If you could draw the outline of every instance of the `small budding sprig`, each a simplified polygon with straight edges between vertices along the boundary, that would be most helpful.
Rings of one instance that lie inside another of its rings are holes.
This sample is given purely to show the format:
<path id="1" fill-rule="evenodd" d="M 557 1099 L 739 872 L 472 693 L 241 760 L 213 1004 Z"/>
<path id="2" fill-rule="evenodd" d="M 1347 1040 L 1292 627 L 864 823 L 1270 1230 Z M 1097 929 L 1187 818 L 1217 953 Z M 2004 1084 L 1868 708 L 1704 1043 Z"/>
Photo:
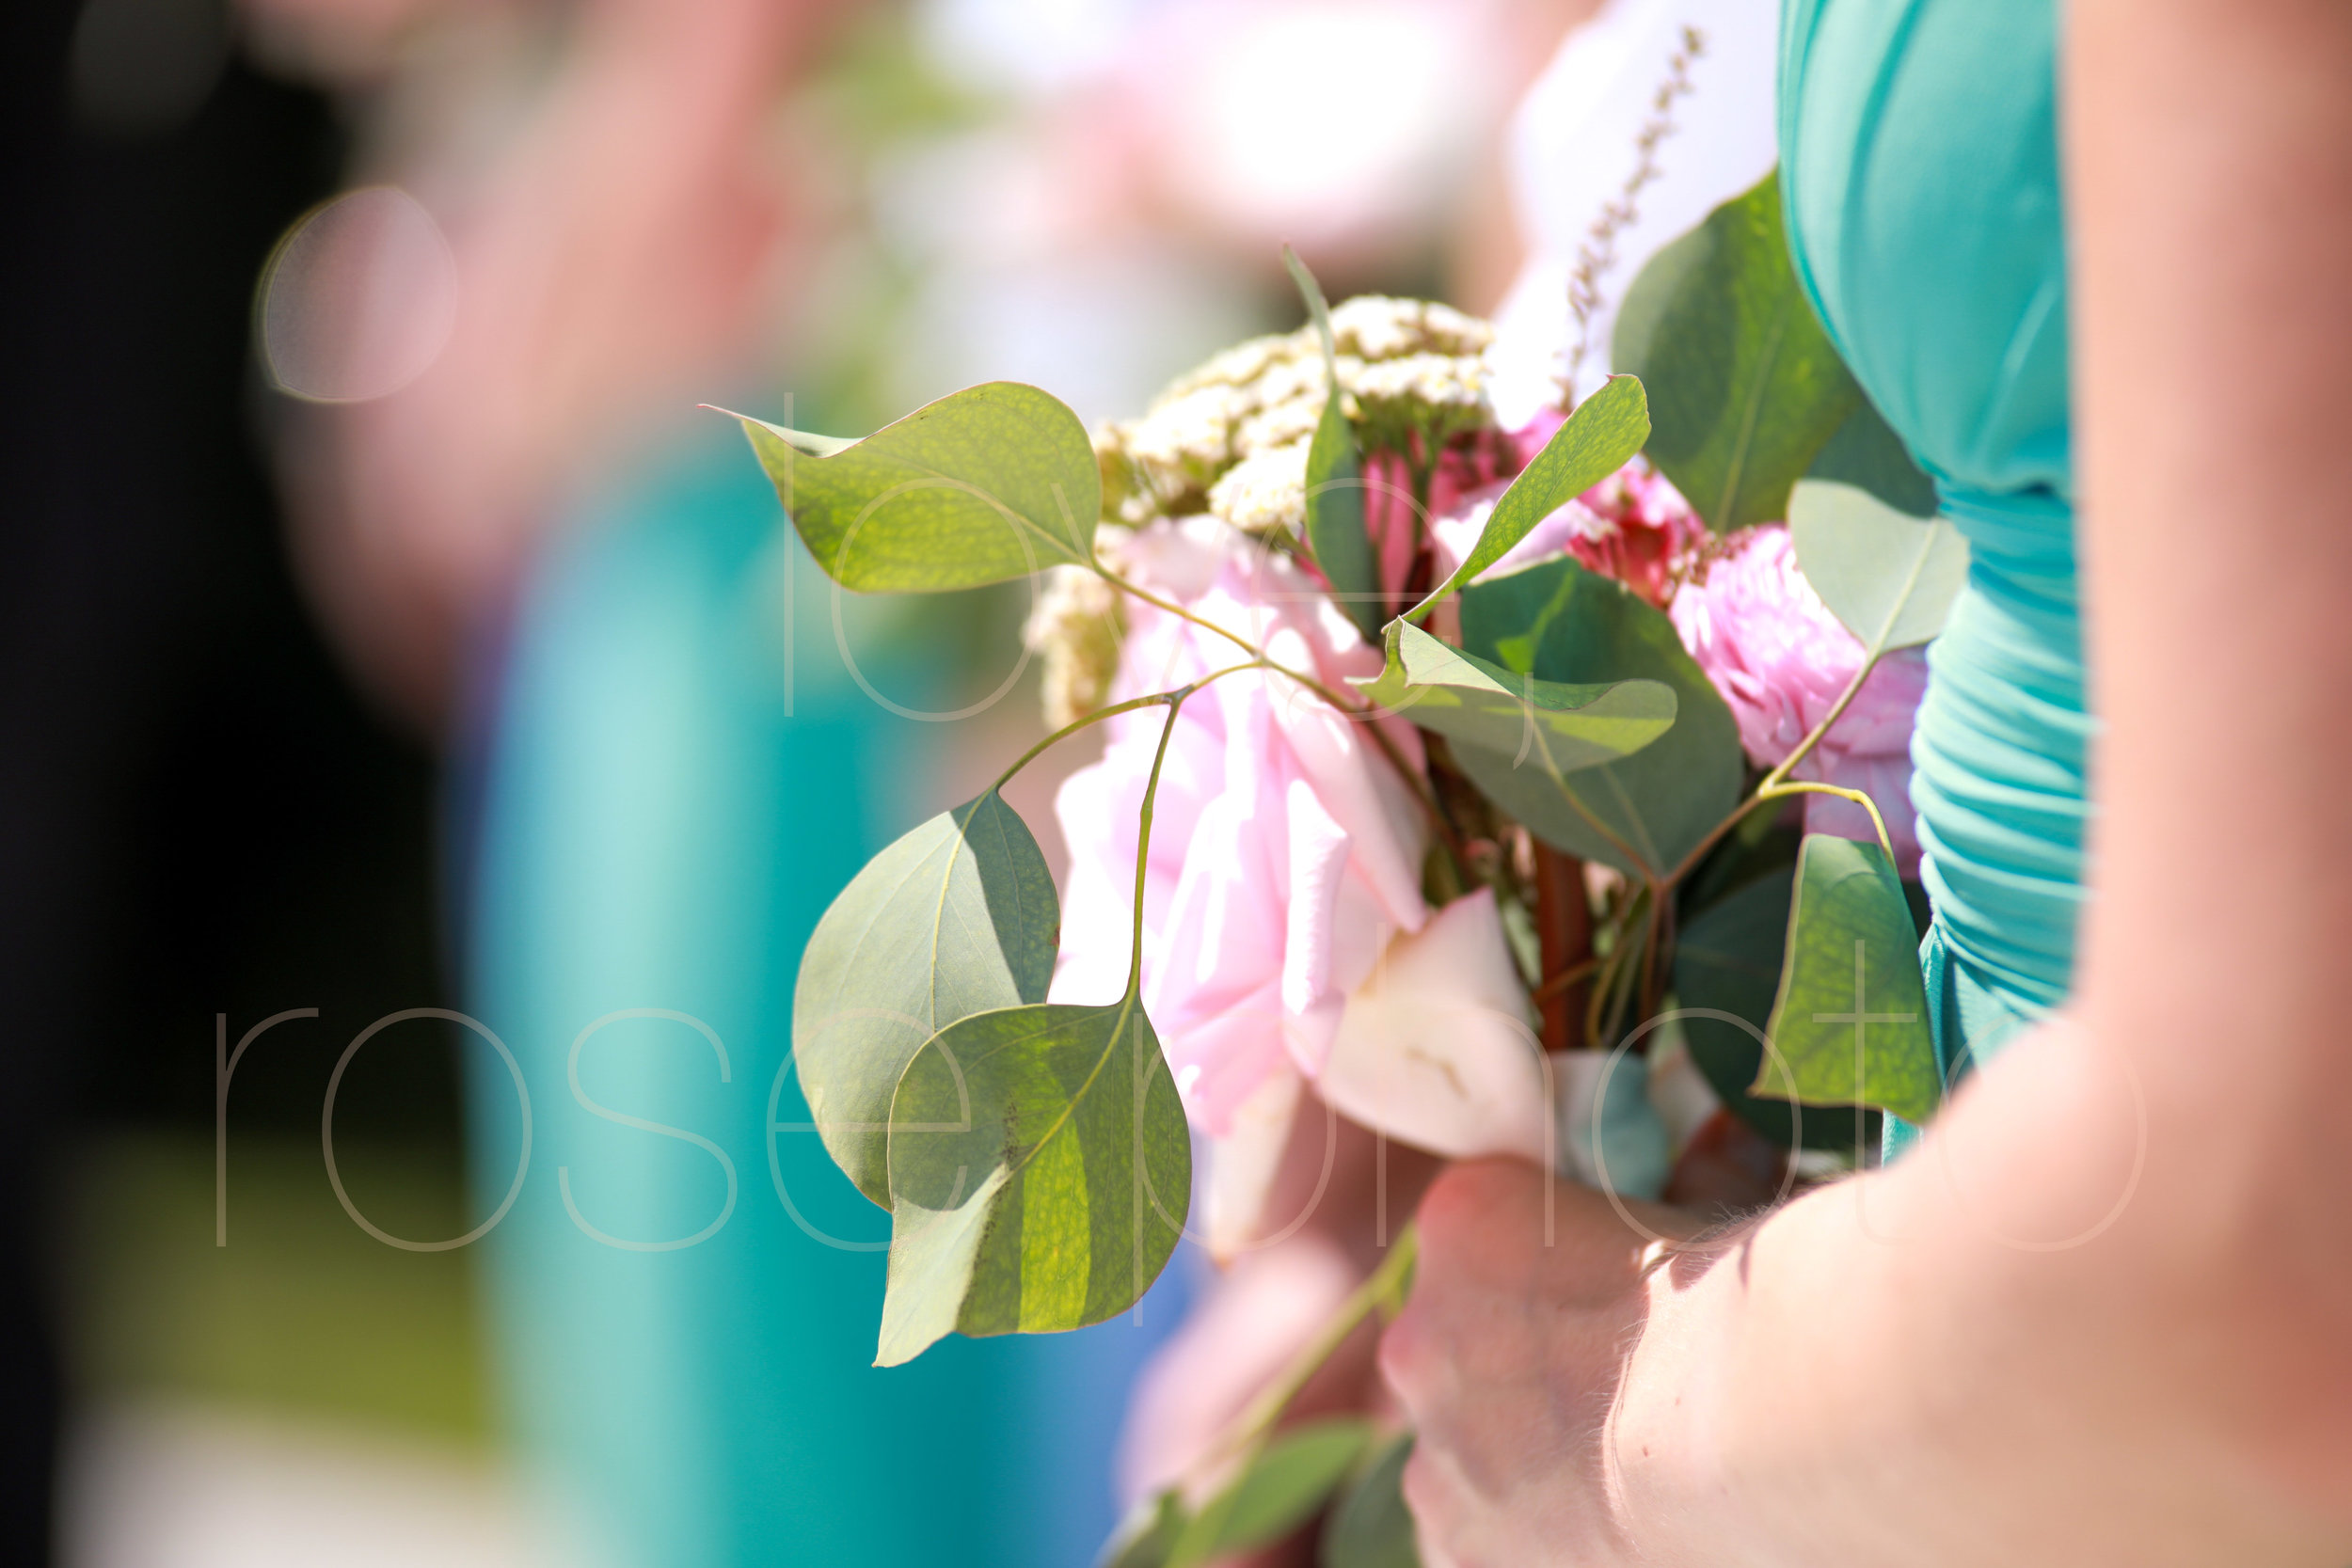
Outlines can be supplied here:
<path id="1" fill-rule="evenodd" d="M 1690 74 L 1693 63 L 1707 55 L 1707 35 L 1695 26 L 1684 25 L 1680 45 L 1668 59 L 1667 73 L 1653 96 L 1651 115 L 1635 136 L 1636 165 L 1617 198 L 1606 204 L 1580 245 L 1568 286 L 1569 311 L 1576 327 L 1576 338 L 1565 355 L 1557 378 L 1563 406 L 1573 401 L 1575 380 L 1592 352 L 1592 319 L 1603 302 L 1599 281 L 1617 265 L 1616 242 L 1621 233 L 1639 219 L 1639 195 L 1663 174 L 1656 154 L 1661 145 L 1679 130 L 1673 114 L 1677 102 L 1695 91 Z"/>

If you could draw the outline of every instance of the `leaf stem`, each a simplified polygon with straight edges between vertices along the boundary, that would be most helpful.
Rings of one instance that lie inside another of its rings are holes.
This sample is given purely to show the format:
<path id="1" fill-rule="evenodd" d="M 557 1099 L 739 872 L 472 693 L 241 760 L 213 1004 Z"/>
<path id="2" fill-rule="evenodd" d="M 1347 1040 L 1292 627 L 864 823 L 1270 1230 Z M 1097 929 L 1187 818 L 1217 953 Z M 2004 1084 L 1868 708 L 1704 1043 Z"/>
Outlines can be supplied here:
<path id="1" fill-rule="evenodd" d="M 1093 710 L 1051 734 L 1034 745 L 1002 773 L 992 786 L 992 791 L 999 791 L 1030 763 L 1057 743 L 1097 723 L 1116 716 L 1166 702 L 1176 692 L 1162 692 L 1133 699 Z M 1216 671 L 1192 683 L 1187 691 L 1196 691 L 1228 675 L 1263 665 L 1263 661 L 1254 659 Z"/>
<path id="2" fill-rule="evenodd" d="M 1660 884 L 1646 879 L 1638 889 L 1629 883 L 1612 917 L 1613 941 L 1609 953 L 1602 957 L 1597 980 L 1587 999 L 1583 1043 L 1590 1048 L 1606 1050 L 1616 1030 L 1612 1020 L 1623 1010 L 1613 1005 L 1626 988 L 1626 970 L 1632 956 L 1636 915 L 1644 907 L 1643 901 L 1654 895 Z"/>
<path id="3" fill-rule="evenodd" d="M 1278 1378 L 1248 1406 L 1196 1465 L 1195 1472 L 1261 1442 L 1327 1360 L 1376 1308 L 1391 1313 L 1400 1304 L 1418 1257 L 1418 1225 L 1407 1224 L 1375 1271 L 1347 1297 Z"/>
<path id="4" fill-rule="evenodd" d="M 1883 648 L 1870 652 L 1828 713 L 1766 777 L 1758 791 L 1773 789 L 1786 780 L 1797 766 L 1804 760 L 1850 708 L 1885 652 Z"/>
<path id="5" fill-rule="evenodd" d="M 1647 857 L 1637 851 L 1603 821 L 1566 781 L 1565 774 L 1560 769 L 1541 731 L 1537 729 L 1534 735 L 1536 748 L 1543 760 L 1546 771 L 1565 801 L 1589 827 L 1613 848 L 1647 880 L 1658 880 L 1658 874 Z"/>
<path id="6" fill-rule="evenodd" d="M 1718 822 L 1663 879 L 1665 887 L 1677 886 L 1753 809 L 1766 801 L 1805 792 L 1853 793 L 1824 786 L 1812 791 L 1787 784 L 1789 773 L 1816 749 L 1829 732 L 1850 708 L 1885 652 L 1883 647 L 1868 655 L 1827 714 L 1760 783 L 1756 791 Z M 1874 806 L 1870 807 L 1873 821 L 1878 823 L 1882 841 L 1888 836 Z"/>
<path id="7" fill-rule="evenodd" d="M 1111 571 L 1098 561 L 1091 562 L 1092 569 L 1110 585 L 1165 612 L 1227 639 L 1257 659 L 1265 658 L 1263 650 L 1241 636 L 1219 625 L 1186 610 L 1172 601 L 1162 598 Z"/>
<path id="8" fill-rule="evenodd" d="M 1540 1005 L 1564 997 L 1581 984 L 1594 977 L 1603 961 L 1598 958 L 1590 958 L 1545 979 L 1531 991 L 1531 1000 Z"/>
<path id="9" fill-rule="evenodd" d="M 1773 785 L 1768 799 L 1785 799 L 1803 794 L 1824 794 L 1846 800 L 1862 807 L 1871 819 L 1881 846 L 1891 863 L 1895 858 L 1889 832 L 1873 799 L 1866 792 L 1808 781 L 1799 781 Z"/>
<path id="10" fill-rule="evenodd" d="M 999 776 L 991 787 L 992 792 L 999 792 L 1030 763 L 1057 743 L 1110 718 L 1165 702 L 1169 693 L 1156 693 L 1092 710 L 1039 741 L 1025 752 Z"/>
<path id="11" fill-rule="evenodd" d="M 1131 970 L 1124 998 L 1132 1005 L 1139 995 L 1146 884 L 1156 789 L 1168 747 L 1184 701 L 1199 689 L 1197 683 L 1145 701 L 1163 703 L 1169 708 L 1141 802 L 1135 880 Z"/>
<path id="12" fill-rule="evenodd" d="M 1653 887 L 1640 979 L 1638 1016 L 1645 1021 L 1657 1012 L 1666 979 L 1661 968 L 1668 941 L 1671 937 L 1674 910 L 1673 900 Z"/>
<path id="13" fill-rule="evenodd" d="M 1262 649 L 1232 630 L 1139 587 L 1096 562 L 1092 569 L 1110 585 L 1167 613 L 1222 637 L 1251 655 L 1255 664 L 1295 681 L 1365 727 L 1373 741 L 1404 781 L 1457 862 L 1467 859 L 1467 847 L 1423 775 L 1412 768 L 1380 725 L 1370 705 L 1352 703 L 1315 677 L 1268 658 Z"/>

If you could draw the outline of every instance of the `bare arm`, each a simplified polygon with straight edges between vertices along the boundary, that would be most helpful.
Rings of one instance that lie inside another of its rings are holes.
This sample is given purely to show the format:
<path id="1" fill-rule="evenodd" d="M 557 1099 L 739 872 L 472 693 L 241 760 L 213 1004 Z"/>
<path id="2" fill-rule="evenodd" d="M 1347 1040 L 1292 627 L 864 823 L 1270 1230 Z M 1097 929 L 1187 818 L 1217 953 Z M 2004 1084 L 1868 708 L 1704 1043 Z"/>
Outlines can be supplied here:
<path id="1" fill-rule="evenodd" d="M 1484 1234 L 1533 1176 L 1468 1169 L 1432 1194 L 1422 1286 L 1387 1357 L 1409 1404 L 1440 1433 L 1411 1481 L 1440 1561 L 2341 1565 L 2352 1544 L 2352 8 L 2335 0 L 2068 0 L 2064 94 L 2074 257 L 2076 413 L 2089 652 L 2104 729 L 2096 752 L 2093 897 L 2070 1019 L 2018 1042 L 1967 1085 L 1912 1159 L 1780 1212 L 1712 1262 L 1637 1277 L 1621 1229 L 1571 1291 L 1503 1260 L 1531 1239 Z M 1518 1405 L 1508 1441 L 1554 1463 L 1520 1465 L 1462 1434 L 1480 1378 L 1507 1388 L 1515 1336 L 1557 1397 Z M 1550 1512 L 1549 1529 L 1514 1542 L 1501 1515 Z"/>

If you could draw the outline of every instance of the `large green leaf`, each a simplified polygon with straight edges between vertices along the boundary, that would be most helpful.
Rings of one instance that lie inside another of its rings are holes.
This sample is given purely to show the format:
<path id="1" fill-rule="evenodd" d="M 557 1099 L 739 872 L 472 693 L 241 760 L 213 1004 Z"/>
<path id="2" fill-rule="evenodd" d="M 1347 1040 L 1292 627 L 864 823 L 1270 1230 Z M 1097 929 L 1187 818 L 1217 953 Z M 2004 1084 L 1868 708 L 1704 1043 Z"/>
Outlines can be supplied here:
<path id="1" fill-rule="evenodd" d="M 1375 1435 L 1370 1422 L 1360 1418 L 1333 1418 L 1302 1424 L 1283 1432 L 1260 1451 L 1238 1478 L 1200 1508 L 1168 1557 L 1168 1568 L 1194 1568 L 1280 1541 L 1319 1510 L 1356 1467 Z"/>
<path id="2" fill-rule="evenodd" d="M 1494 564 L 1549 514 L 1608 478 L 1638 452 L 1651 435 L 1649 405 L 1643 383 L 1633 375 L 1616 375 L 1578 406 L 1498 500 L 1475 546 L 1454 573 L 1407 616 L 1411 619 Z"/>
<path id="3" fill-rule="evenodd" d="M 1742 884 L 1708 906 L 1677 933 L 1673 979 L 1678 1006 L 1691 1011 L 1680 1022 L 1692 1060 L 1729 1111 L 1781 1148 L 1804 1147 L 1845 1151 L 1856 1145 L 1856 1117 L 1832 1110 L 1804 1114 L 1781 1099 L 1758 1099 L 1747 1091 L 1767 1069 L 1764 1047 L 1783 966 L 1795 869 L 1792 863 Z M 1745 1021 L 1748 1027 L 1716 1017 L 1697 1016 L 1712 1012 Z"/>
<path id="4" fill-rule="evenodd" d="M 1696 230 L 1658 252 L 1629 289 L 1614 332 L 1614 361 L 1648 387 L 1652 427 L 1647 454 L 1719 532 L 1786 517 L 1789 490 L 1861 402 L 1863 396 L 1816 317 L 1790 263 L 1776 174 L 1718 209 Z"/>
<path id="5" fill-rule="evenodd" d="M 1865 490 L 1845 483 L 1808 479 L 1796 485 L 1788 513 L 1791 540 L 1805 578 L 1832 611 L 1873 653 L 1929 641 L 1938 635 L 1968 575 L 1969 554 L 1966 541 L 1947 519 L 1910 516 Z"/>
<path id="6" fill-rule="evenodd" d="M 1869 492 L 1897 510 L 1918 518 L 1934 515 L 1940 499 L 1933 480 L 1922 469 L 1873 404 L 1864 398 L 1816 457 L 1805 477 L 1848 484 Z"/>
<path id="7" fill-rule="evenodd" d="M 1743 762 L 1736 721 L 1723 699 L 1685 651 L 1669 618 L 1621 584 L 1564 559 L 1473 585 L 1461 597 L 1463 648 L 1518 675 L 1573 686 L 1637 681 L 1662 683 L 1673 690 L 1676 718 L 1671 731 L 1635 753 L 1560 779 L 1519 762 L 1514 751 L 1493 746 L 1456 748 L 1457 760 L 1485 792 L 1548 843 L 1579 857 L 1602 861 L 1632 875 L 1672 869 L 1734 807 L 1742 784 Z"/>
<path id="8" fill-rule="evenodd" d="M 961 807 L 929 819 L 877 855 L 835 899 L 818 924 L 803 956 L 794 999 L 793 1037 L 798 1074 L 818 1131 L 833 1158 L 870 1199 L 889 1204 L 886 1131 L 892 1098 L 904 1067 L 938 1030 L 975 1013 L 1043 1001 L 1058 942 L 1058 909 L 1050 871 L 1023 819 L 992 790 Z"/>
<path id="9" fill-rule="evenodd" d="M 1892 863 L 1880 845 L 1808 833 L 1800 851 L 1784 966 L 1768 1030 L 1783 1060 L 1764 1065 L 1752 1093 L 1821 1105 L 1875 1105 L 1917 1123 L 1927 1120 L 1941 1100 L 1942 1085 L 1931 1035 L 1912 912 Z"/>
<path id="10" fill-rule="evenodd" d="M 862 440 L 844 442 L 744 418 L 746 435 L 818 564 L 844 587 L 866 592 L 942 592 L 1010 580 L 1059 562 L 1088 563 L 1101 502 L 1101 477 L 1087 432 L 1075 414 L 1047 392 L 1022 384 L 998 381 L 967 388 L 925 406 Z"/>
<path id="11" fill-rule="evenodd" d="M 1398 1435 L 1363 1468 L 1339 1504 L 1325 1530 L 1319 1559 L 1321 1568 L 1421 1568 L 1413 1518 L 1401 1494 L 1402 1474 L 1415 1444 L 1410 1433 Z"/>
<path id="12" fill-rule="evenodd" d="M 1515 673 L 1453 647 L 1400 619 L 1387 627 L 1385 670 L 1375 681 L 1357 683 L 1368 698 L 1464 745 L 1492 750 L 1545 775 L 1573 771 L 1632 754 L 1668 732 L 1677 719 L 1676 693 L 1656 679 L 1569 685 Z"/>
<path id="13" fill-rule="evenodd" d="M 893 1230 L 877 1365 L 903 1364 L 951 1330 L 974 1336 L 1067 1330 L 1104 1321 L 1132 1306 L 1159 1274 L 1176 1244 L 1187 1211 L 1191 1178 L 1188 1128 L 1158 1044 L 1139 1005 L 1130 998 L 1107 1006 L 1028 1006 L 971 1016 L 942 1030 L 908 1063 L 890 1108 L 889 1156 Z"/>

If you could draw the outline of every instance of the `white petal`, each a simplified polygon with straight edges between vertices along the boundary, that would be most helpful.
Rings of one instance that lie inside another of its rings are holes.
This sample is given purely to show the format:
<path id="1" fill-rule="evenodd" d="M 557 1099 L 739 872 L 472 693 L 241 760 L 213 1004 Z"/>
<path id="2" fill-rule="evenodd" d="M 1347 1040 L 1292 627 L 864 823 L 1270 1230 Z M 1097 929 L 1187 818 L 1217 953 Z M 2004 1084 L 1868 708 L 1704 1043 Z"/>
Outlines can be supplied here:
<path id="1" fill-rule="evenodd" d="M 1203 1195 L 1208 1246 L 1214 1259 L 1226 1263 L 1260 1234 L 1265 1208 L 1287 1145 L 1303 1082 L 1297 1073 L 1285 1068 L 1269 1075 L 1233 1112 L 1229 1134 L 1210 1140 Z"/>
<path id="2" fill-rule="evenodd" d="M 1345 1116 L 1397 1139 L 1451 1158 L 1511 1153 L 1542 1163 L 1549 1149 L 1551 1117 L 1542 1054 L 1526 1019 L 1526 1002 L 1490 893 L 1483 891 L 1438 910 L 1420 932 L 1397 937 L 1373 974 L 1350 998 L 1330 1056 L 1317 1081 L 1318 1091 Z"/>
<path id="3" fill-rule="evenodd" d="M 1282 991 L 1285 1007 L 1295 1014 L 1305 1014 L 1323 999 L 1331 983 L 1333 921 L 1351 847 L 1350 837 L 1326 809 L 1305 779 L 1293 779 L 1281 800 L 1288 831 L 1290 900 L 1286 919 Z"/>

